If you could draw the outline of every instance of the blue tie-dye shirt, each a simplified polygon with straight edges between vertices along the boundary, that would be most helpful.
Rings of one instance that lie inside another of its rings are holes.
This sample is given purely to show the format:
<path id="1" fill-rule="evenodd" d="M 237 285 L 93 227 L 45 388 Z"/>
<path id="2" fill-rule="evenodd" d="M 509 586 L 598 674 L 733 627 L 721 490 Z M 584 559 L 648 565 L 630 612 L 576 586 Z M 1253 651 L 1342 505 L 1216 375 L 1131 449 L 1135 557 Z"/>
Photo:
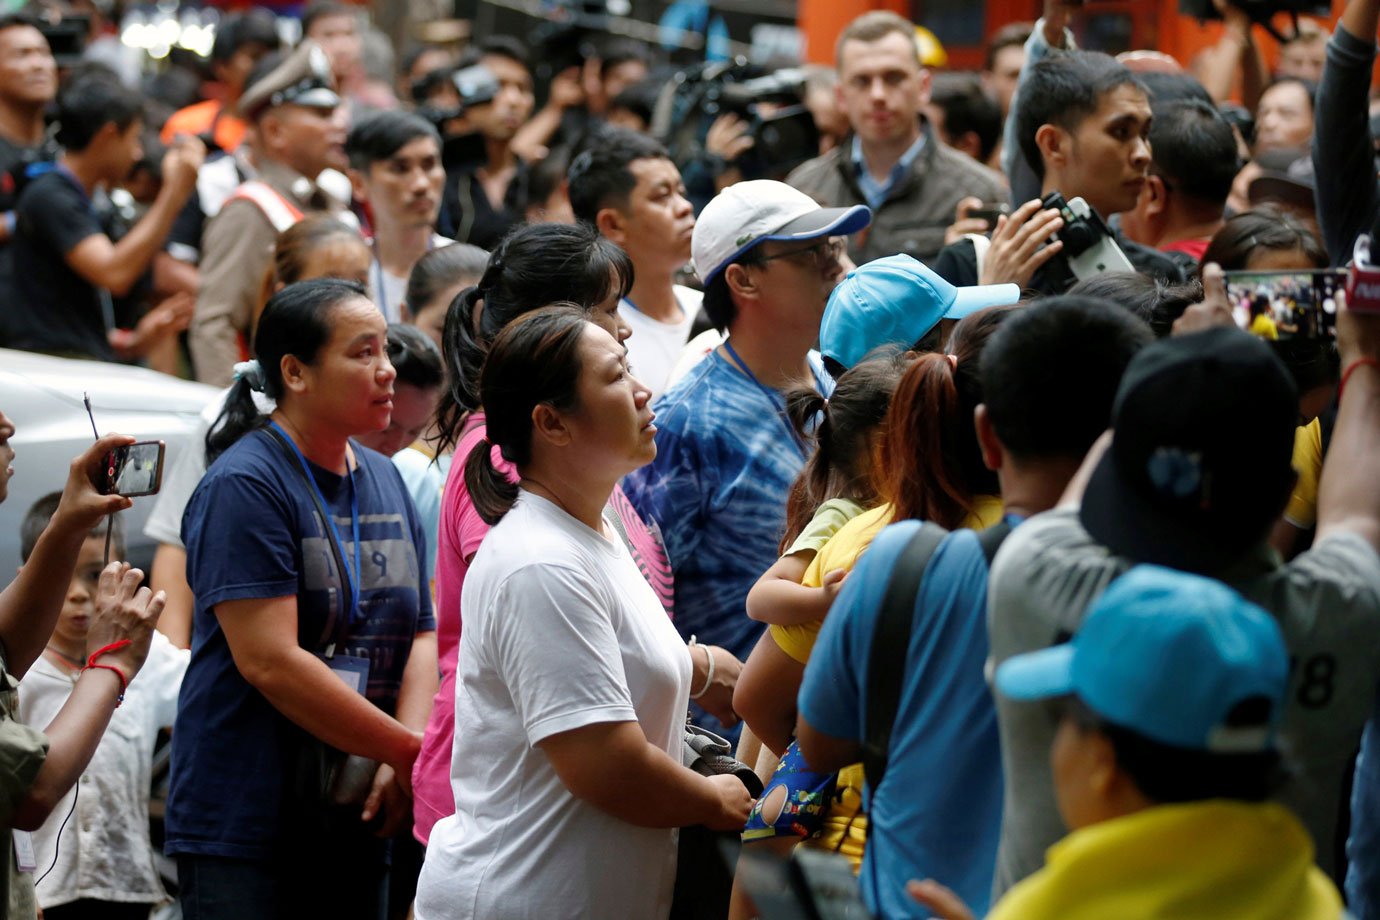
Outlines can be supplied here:
<path id="1" fill-rule="evenodd" d="M 658 523 L 675 577 L 675 625 L 685 638 L 695 635 L 701 643 L 721 646 L 744 660 L 761 634 L 762 625 L 746 617 L 745 598 L 753 583 L 777 560 L 789 488 L 804 465 L 806 453 L 789 426 L 780 392 L 765 390 L 716 351 L 710 354 L 655 403 L 658 454 L 654 462 L 630 474 L 623 482 L 624 491 L 643 518 Z M 810 358 L 817 385 L 826 391 L 833 389 L 812 351 Z"/>

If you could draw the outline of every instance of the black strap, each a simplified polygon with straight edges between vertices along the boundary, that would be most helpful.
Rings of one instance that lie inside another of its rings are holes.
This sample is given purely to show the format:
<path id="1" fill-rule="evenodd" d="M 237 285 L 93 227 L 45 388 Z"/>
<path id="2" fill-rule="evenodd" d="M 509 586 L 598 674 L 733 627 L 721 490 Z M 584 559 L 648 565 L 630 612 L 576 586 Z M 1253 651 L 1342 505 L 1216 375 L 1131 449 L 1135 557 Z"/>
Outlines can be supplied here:
<path id="1" fill-rule="evenodd" d="M 875 794 L 886 772 L 891 737 L 899 708 L 917 598 L 923 577 L 932 556 L 949 532 L 938 525 L 925 522 L 898 557 L 884 596 L 870 651 L 863 765 L 868 786 Z M 1004 520 L 976 535 L 989 568 L 999 548 L 1012 530 L 1012 525 Z"/>
<path id="2" fill-rule="evenodd" d="M 891 737 L 900 701 L 902 678 L 906 662 L 916 600 L 924 573 L 934 553 L 949 531 L 935 524 L 924 522 L 900 554 L 889 579 L 871 644 L 868 671 L 863 759 L 866 782 L 875 794 L 885 774 Z"/>
<path id="3" fill-rule="evenodd" d="M 325 656 L 331 659 L 344 642 L 349 624 L 347 616 L 342 615 L 342 609 L 351 593 L 346 577 L 346 569 L 335 528 L 314 484 L 306 480 L 306 471 L 302 468 L 296 449 L 271 425 L 263 429 L 275 440 L 287 458 L 289 467 L 295 470 L 308 487 L 306 491 L 311 497 L 327 542 L 331 548 L 337 572 L 342 584 L 336 609 L 329 609 L 327 622 L 323 628 L 320 642 L 327 642 Z"/>
<path id="4" fill-rule="evenodd" d="M 1004 541 L 1012 531 L 1012 525 L 1005 519 L 992 526 L 977 533 L 977 538 L 989 569 L 997 552 Z"/>

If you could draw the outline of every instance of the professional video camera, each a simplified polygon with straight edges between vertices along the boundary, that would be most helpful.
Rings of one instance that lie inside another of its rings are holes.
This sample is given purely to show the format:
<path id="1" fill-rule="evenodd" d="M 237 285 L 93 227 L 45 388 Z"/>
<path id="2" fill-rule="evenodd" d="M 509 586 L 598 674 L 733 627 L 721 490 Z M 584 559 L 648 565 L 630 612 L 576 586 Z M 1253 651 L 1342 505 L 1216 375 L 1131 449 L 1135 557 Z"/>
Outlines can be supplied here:
<path id="1" fill-rule="evenodd" d="M 538 85 L 546 85 L 553 77 L 598 55 L 596 40 L 609 32 L 610 17 L 605 0 L 559 0 L 546 14 L 547 18 L 530 31 L 527 44 L 533 49 L 534 76 Z"/>
<path id="2" fill-rule="evenodd" d="M 1326 18 L 1330 15 L 1330 3 L 1319 0 L 1233 0 L 1234 5 L 1244 12 L 1253 22 L 1260 25 L 1278 41 L 1285 42 L 1298 35 L 1298 18 L 1300 14 Z M 1211 0 L 1179 0 L 1180 13 L 1202 20 L 1223 18 Z M 1288 14 L 1292 19 L 1294 36 L 1286 36 L 1273 26 L 1271 19 L 1278 13 Z"/>
<path id="3" fill-rule="evenodd" d="M 682 164 L 702 155 L 704 140 L 712 123 L 723 114 L 734 113 L 746 120 L 755 145 L 734 163 L 746 178 L 778 177 L 818 154 L 819 136 L 813 117 L 804 104 L 806 73 L 799 67 L 767 72 L 739 57 L 733 61 L 706 63 L 675 73 L 658 98 L 649 131 L 664 142 L 676 162 Z"/>

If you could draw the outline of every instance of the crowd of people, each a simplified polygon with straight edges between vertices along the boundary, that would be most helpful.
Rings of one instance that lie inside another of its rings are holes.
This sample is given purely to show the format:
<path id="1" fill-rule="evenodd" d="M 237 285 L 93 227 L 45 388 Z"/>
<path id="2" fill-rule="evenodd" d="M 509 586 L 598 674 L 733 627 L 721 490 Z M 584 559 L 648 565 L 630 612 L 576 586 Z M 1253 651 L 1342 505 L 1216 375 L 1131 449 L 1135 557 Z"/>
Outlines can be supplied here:
<path id="1" fill-rule="evenodd" d="M 538 87 L 532 52 L 507 34 L 408 50 L 395 68 L 355 6 L 310 4 L 293 48 L 269 11 L 238 11 L 219 22 L 201 98 L 176 98 L 176 80 L 140 86 L 96 60 L 55 60 L 40 20 L 0 18 L 0 345 L 70 358 L 136 363 L 216 385 L 193 440 L 169 459 L 144 532 L 158 546 L 148 574 L 128 566 L 114 455 L 135 439 L 108 433 L 72 463 L 65 486 L 26 510 L 20 571 L 0 596 L 0 825 L 14 833 L 0 894 L 10 918 L 290 918 L 762 917 L 828 889 L 874 917 L 1380 919 L 1380 316 L 1347 306 L 1347 267 L 1380 225 L 1372 77 L 1380 0 L 1349 0 L 1333 32 L 1305 22 L 1267 71 L 1249 14 L 1223 0 L 1224 38 L 1191 62 L 1143 49 L 1115 57 L 1075 47 L 1077 4 L 1045 0 L 1042 18 L 991 35 L 982 72 L 931 71 L 914 24 L 891 12 L 864 13 L 838 34 L 834 68 L 805 68 L 738 112 L 679 111 L 657 50 L 612 37 Z M 792 159 L 758 128 L 778 116 L 809 120 L 808 148 Z M 172 734 L 166 805 L 150 834 L 153 755 L 163 729 Z M 0 502 L 16 469 L 13 425 L 0 411 Z"/>

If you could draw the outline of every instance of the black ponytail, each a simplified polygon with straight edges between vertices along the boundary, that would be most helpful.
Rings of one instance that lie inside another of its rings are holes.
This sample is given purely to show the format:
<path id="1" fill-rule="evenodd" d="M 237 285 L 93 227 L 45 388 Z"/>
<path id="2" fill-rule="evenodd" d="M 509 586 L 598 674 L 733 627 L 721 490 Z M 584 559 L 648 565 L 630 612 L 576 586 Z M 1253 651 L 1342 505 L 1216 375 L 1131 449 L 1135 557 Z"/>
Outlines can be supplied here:
<path id="1" fill-rule="evenodd" d="M 521 469 L 532 461 L 532 411 L 539 405 L 547 405 L 561 412 L 577 407 L 579 378 L 581 370 L 580 341 L 589 322 L 585 311 L 575 304 L 565 303 L 530 312 L 511 323 L 494 341 L 481 373 L 480 383 L 487 435 L 465 459 L 465 484 L 477 513 L 487 524 L 494 525 L 511 509 L 519 490 L 492 464 L 491 449 L 497 444 L 504 459 Z"/>
<path id="2" fill-rule="evenodd" d="M 456 446 L 464 418 L 481 407 L 480 374 L 491 342 L 516 318 L 548 304 L 567 301 L 587 311 L 616 294 L 622 298 L 633 282 L 633 266 L 625 252 L 588 225 L 534 224 L 516 228 L 496 246 L 477 285 L 459 294 L 449 307 L 442 332 L 448 384 L 437 410 L 439 435 L 435 445 L 438 455 Z"/>

